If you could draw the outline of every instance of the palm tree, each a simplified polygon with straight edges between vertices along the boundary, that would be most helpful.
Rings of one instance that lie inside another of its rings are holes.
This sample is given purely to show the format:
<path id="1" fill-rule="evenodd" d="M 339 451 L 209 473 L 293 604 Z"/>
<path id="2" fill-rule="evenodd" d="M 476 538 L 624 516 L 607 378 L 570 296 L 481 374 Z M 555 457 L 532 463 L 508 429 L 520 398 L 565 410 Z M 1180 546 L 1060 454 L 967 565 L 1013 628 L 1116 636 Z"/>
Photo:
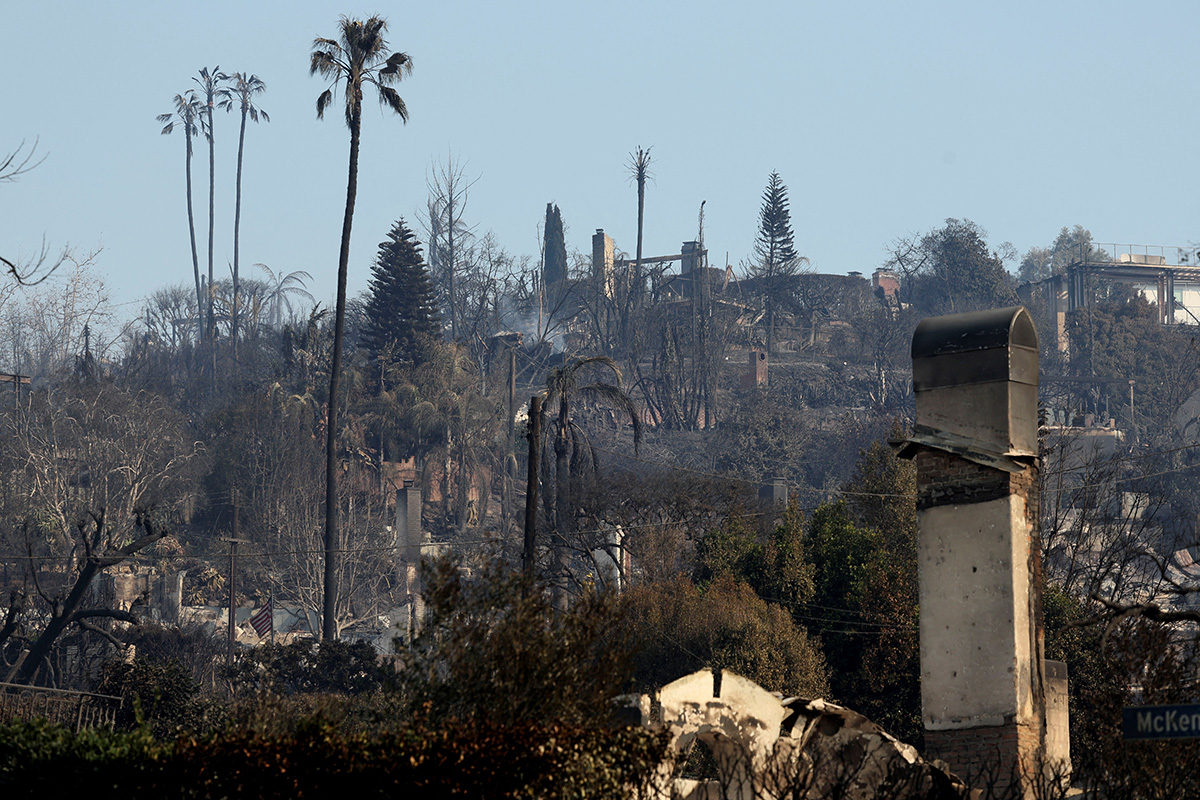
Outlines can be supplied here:
<path id="1" fill-rule="evenodd" d="M 336 447 L 337 404 L 344 330 L 348 260 L 356 191 L 364 83 L 373 85 L 378 92 L 380 101 L 406 122 L 408 118 L 406 105 L 398 93 L 390 86 L 411 72 L 411 58 L 401 51 L 389 54 L 384 34 L 387 29 L 386 20 L 375 15 L 363 22 L 344 16 L 339 20 L 339 39 L 315 38 L 312 49 L 309 73 L 331 79 L 331 85 L 317 98 L 316 109 L 319 120 L 333 100 L 334 92 L 341 83 L 345 101 L 345 120 L 350 132 L 350 145 L 347 192 L 339 257 L 333 357 L 331 366 L 326 437 L 326 506 L 324 587 L 322 639 L 335 639 L 338 633 L 335 616 L 337 583 L 335 544 L 337 540 Z"/>
<path id="2" fill-rule="evenodd" d="M 197 304 L 197 325 L 200 332 L 204 316 L 201 281 L 194 227 L 194 217 L 192 197 L 192 177 L 191 166 L 193 151 L 192 141 L 198 130 L 198 123 L 200 116 L 200 103 L 194 91 L 189 90 L 185 95 L 177 94 L 174 99 L 175 111 L 157 116 L 159 123 L 167 123 L 160 133 L 165 135 L 171 133 L 176 125 L 181 126 L 184 132 L 186 148 L 186 185 L 188 222 L 195 281 Z"/>
<path id="3" fill-rule="evenodd" d="M 269 122 L 269 114 L 253 105 L 253 95 L 266 91 L 265 83 L 255 75 L 238 72 L 232 76 L 233 85 L 228 94 L 220 103 L 221 108 L 229 112 L 237 104 L 241 114 L 238 147 L 237 164 L 233 264 L 233 305 L 231 319 L 231 334 L 236 354 L 240 304 L 239 258 L 240 242 L 240 214 L 241 208 L 244 141 L 247 119 L 257 123 L 260 117 L 265 122 Z"/>
<path id="4" fill-rule="evenodd" d="M 646 180 L 649 176 L 649 169 L 651 161 L 650 148 L 643 148 L 639 146 L 630 155 L 630 160 L 628 165 L 631 175 L 637 184 L 638 198 L 636 256 L 634 279 L 636 290 L 636 297 L 640 297 L 643 287 L 642 282 L 643 232 L 645 189 Z"/>
<path id="5" fill-rule="evenodd" d="M 315 303 L 315 298 L 305 289 L 306 281 L 312 281 L 312 276 L 305 271 L 299 270 L 285 274 L 281 271 L 277 276 L 266 264 L 256 262 L 255 266 L 267 274 L 266 289 L 264 300 L 271 323 L 274 328 L 279 328 L 283 321 L 283 313 L 286 308 L 289 319 L 294 313 L 292 302 L 292 295 L 306 299 L 311 303 Z"/>
<path id="6" fill-rule="evenodd" d="M 576 358 L 548 373 L 542 415 L 554 404 L 558 405 L 557 417 L 554 421 L 554 462 L 553 491 L 544 492 L 547 515 L 552 522 L 556 574 L 553 582 L 556 607 L 566 610 L 567 565 L 566 561 L 568 540 L 574 508 L 577 504 L 577 488 L 586 473 L 595 471 L 598 457 L 580 427 L 571 418 L 571 401 L 578 397 L 590 397 L 615 407 L 630 419 L 633 429 L 636 454 L 641 441 L 641 420 L 633 401 L 621 387 L 621 373 L 615 361 L 606 356 Z M 581 379 L 595 367 L 602 367 L 612 371 L 615 383 L 600 382 L 581 385 Z M 548 432 L 548 425 L 542 424 L 541 429 Z"/>
<path id="7" fill-rule="evenodd" d="M 217 101 L 222 101 L 229 96 L 228 91 L 221 84 L 229 78 L 216 67 L 211 73 L 206 67 L 199 71 L 199 77 L 192 78 L 201 88 L 203 98 L 201 126 L 209 146 L 209 216 L 208 239 L 208 295 L 206 329 L 210 342 L 215 336 L 215 325 L 213 313 L 213 288 L 214 283 L 213 262 L 214 215 L 215 207 L 215 146 L 213 124 L 213 111 Z"/>

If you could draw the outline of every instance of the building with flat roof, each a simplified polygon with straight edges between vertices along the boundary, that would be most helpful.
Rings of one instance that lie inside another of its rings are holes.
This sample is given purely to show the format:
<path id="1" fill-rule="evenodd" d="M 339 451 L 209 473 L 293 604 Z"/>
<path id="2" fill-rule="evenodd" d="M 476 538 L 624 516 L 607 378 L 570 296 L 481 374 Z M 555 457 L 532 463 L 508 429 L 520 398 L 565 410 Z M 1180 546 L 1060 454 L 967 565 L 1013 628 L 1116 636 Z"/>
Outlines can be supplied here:
<path id="1" fill-rule="evenodd" d="M 1104 244 L 1092 247 L 1088 253 L 1070 263 L 1064 271 L 1042 280 L 1025 284 L 1018 288 L 1018 294 L 1025 303 L 1042 302 L 1053 315 L 1058 349 L 1066 353 L 1069 349 L 1066 331 L 1067 314 L 1087 308 L 1107 294 L 1106 290 L 1114 284 L 1124 284 L 1156 305 L 1160 324 L 1200 325 L 1200 263 L 1188 248 Z M 1168 252 L 1179 263 L 1168 263 Z"/>

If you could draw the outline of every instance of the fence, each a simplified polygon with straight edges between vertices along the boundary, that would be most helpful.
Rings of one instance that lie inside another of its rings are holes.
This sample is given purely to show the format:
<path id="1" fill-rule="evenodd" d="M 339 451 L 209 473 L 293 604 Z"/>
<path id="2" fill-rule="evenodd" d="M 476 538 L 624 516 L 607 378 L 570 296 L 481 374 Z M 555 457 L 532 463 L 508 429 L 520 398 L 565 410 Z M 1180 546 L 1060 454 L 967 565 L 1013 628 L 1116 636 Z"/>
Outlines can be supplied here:
<path id="1" fill-rule="evenodd" d="M 15 721 L 31 721 L 35 719 L 43 719 L 72 728 L 77 732 L 86 728 L 105 727 L 112 728 L 122 704 L 121 697 L 75 691 L 34 687 L 0 682 L 0 720 Z"/>

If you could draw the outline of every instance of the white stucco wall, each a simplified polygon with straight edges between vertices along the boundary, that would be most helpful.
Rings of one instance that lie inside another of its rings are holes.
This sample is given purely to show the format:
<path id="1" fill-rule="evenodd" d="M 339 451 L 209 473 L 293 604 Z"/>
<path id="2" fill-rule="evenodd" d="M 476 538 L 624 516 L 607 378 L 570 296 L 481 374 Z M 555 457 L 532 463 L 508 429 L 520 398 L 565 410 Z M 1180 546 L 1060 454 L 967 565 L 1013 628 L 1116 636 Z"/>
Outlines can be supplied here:
<path id="1" fill-rule="evenodd" d="M 1034 713 L 1031 690 L 1032 644 L 1029 591 L 1028 540 L 1024 499 L 1015 495 L 987 502 L 929 508 L 919 512 L 920 626 L 922 677 L 923 721 L 929 731 L 1003 724 L 1006 718 L 1027 719 Z"/>

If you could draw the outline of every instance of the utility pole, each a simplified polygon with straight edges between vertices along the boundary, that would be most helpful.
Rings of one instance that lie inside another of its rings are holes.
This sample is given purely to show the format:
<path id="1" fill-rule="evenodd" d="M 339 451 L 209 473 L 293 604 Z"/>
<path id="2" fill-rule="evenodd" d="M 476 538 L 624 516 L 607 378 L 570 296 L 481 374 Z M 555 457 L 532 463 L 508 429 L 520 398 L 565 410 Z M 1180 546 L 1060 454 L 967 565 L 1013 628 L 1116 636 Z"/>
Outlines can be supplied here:
<path id="1" fill-rule="evenodd" d="M 238 507 L 236 489 L 232 492 L 233 518 L 233 536 L 222 540 L 230 543 L 230 563 L 228 584 L 229 588 L 228 633 L 228 653 L 227 657 L 229 666 L 233 667 L 235 646 L 235 607 L 236 585 L 236 566 L 237 544 L 249 544 L 248 540 L 238 538 L 239 529 L 238 522 Z"/>
<path id="2" fill-rule="evenodd" d="M 1137 427 L 1134 410 L 1134 387 L 1135 381 L 1131 379 L 1127 382 L 1129 383 L 1130 399 L 1130 422 L 1135 441 L 1137 441 Z"/>
<path id="3" fill-rule="evenodd" d="M 528 443 L 528 463 L 523 558 L 524 576 L 531 581 L 534 576 L 538 488 L 538 456 L 541 437 L 541 421 L 542 397 L 534 395 L 530 401 Z"/>

